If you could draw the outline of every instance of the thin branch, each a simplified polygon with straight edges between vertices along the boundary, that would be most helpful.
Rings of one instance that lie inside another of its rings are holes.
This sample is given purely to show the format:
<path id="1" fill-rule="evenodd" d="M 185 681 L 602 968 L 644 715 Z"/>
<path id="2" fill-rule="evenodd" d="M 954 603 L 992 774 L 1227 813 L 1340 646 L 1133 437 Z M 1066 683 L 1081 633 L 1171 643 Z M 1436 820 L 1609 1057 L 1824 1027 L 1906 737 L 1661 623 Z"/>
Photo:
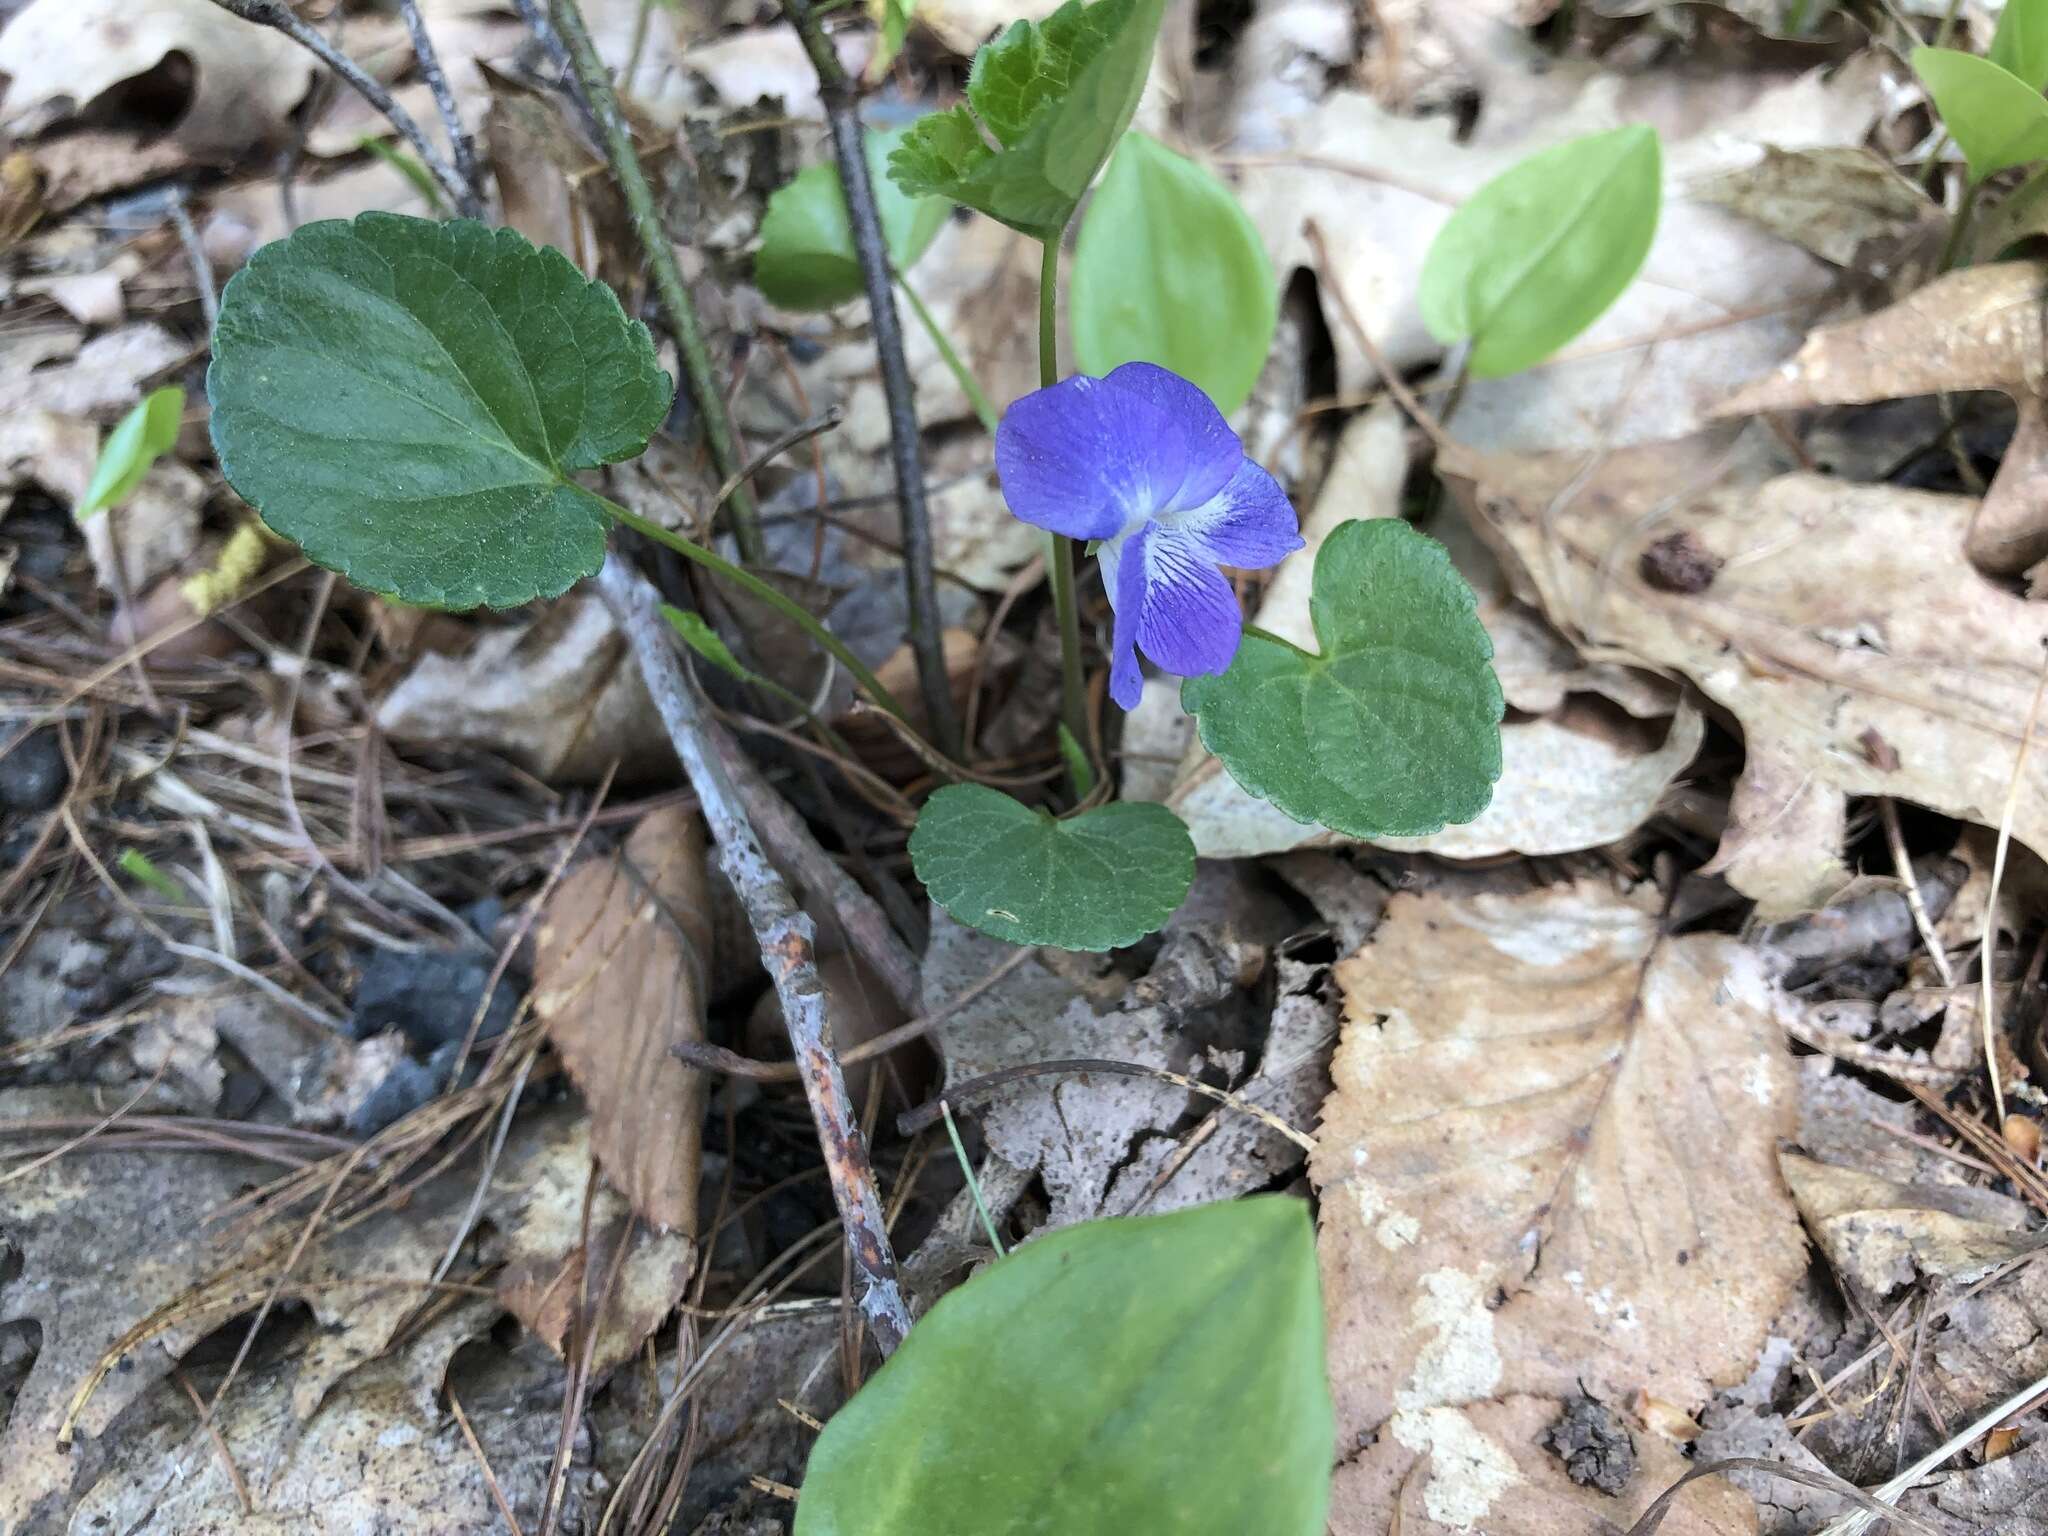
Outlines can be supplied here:
<path id="1" fill-rule="evenodd" d="M 599 123 L 608 163 L 625 201 L 681 358 L 687 389 L 702 425 L 712 460 L 722 480 L 739 479 L 728 500 L 733 535 L 745 562 L 760 565 L 768 563 L 755 502 L 695 310 L 610 79 L 575 0 L 552 0 L 551 15 Z"/>
<path id="2" fill-rule="evenodd" d="M 890 424 L 892 460 L 898 490 L 911 648 L 915 657 L 933 740 L 950 756 L 961 756 L 959 728 L 946 668 L 935 586 L 933 544 L 925 490 L 914 389 L 906 358 L 887 247 L 877 208 L 856 92 L 808 0 L 783 0 L 783 10 L 803 43 L 818 76 L 854 243 L 861 267 Z"/>
<path id="3" fill-rule="evenodd" d="M 168 213 L 191 269 L 209 340 L 217 325 L 219 316 L 218 290 L 214 271 L 188 209 L 186 190 L 181 186 L 174 186 L 169 195 Z"/>
<path id="4" fill-rule="evenodd" d="M 849 1249 L 863 1281 L 860 1303 L 883 1354 L 891 1353 L 910 1327 L 865 1142 L 854 1120 L 842 1069 L 832 1044 L 823 986 L 814 963 L 812 925 L 764 852 L 713 741 L 707 712 L 685 677 L 661 615 L 658 595 L 636 568 L 615 551 L 596 578 L 597 589 L 627 635 L 644 678 L 718 846 L 721 867 L 745 907 L 781 1005 L 795 1061 L 799 1065 Z"/>
<path id="5" fill-rule="evenodd" d="M 411 40 L 417 64 L 433 96 L 449 140 L 455 170 L 471 193 L 475 209 L 463 208 L 464 214 L 479 216 L 483 210 L 481 178 L 474 143 L 463 124 L 452 87 L 438 57 L 419 7 L 419 0 L 400 0 L 400 6 Z"/>
<path id="6" fill-rule="evenodd" d="M 409 113 L 366 71 L 278 0 L 213 0 L 214 4 L 247 21 L 279 31 L 315 55 L 387 119 L 407 142 L 459 210 L 471 217 L 481 216 L 481 201 L 427 137 Z"/>

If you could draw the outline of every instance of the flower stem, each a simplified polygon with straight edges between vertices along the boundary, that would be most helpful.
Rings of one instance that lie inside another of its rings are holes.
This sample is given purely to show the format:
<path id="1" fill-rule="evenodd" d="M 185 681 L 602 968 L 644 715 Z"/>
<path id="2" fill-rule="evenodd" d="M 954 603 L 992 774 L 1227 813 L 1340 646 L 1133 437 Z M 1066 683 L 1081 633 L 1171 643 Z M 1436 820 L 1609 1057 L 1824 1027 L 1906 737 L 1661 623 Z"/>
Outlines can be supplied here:
<path id="1" fill-rule="evenodd" d="M 921 299 L 900 271 L 894 279 L 933 342 L 942 360 L 966 395 L 972 409 L 986 430 L 993 436 L 999 424 L 999 413 Z"/>
<path id="2" fill-rule="evenodd" d="M 1964 238 L 1971 224 L 1982 182 L 1973 180 L 1969 182 L 1952 221 L 1950 231 L 1940 257 L 1937 270 L 1944 273 L 1954 267 L 1963 248 Z"/>
<path id="3" fill-rule="evenodd" d="M 741 567 L 614 502 L 606 501 L 606 509 L 614 520 L 713 572 L 789 619 L 839 662 L 874 700 L 877 705 L 908 725 L 904 710 L 888 688 L 827 627 L 795 601 Z"/>
<path id="4" fill-rule="evenodd" d="M 1071 539 L 1048 533 L 1047 568 L 1061 644 L 1064 724 L 1074 740 L 1086 749 L 1092 738 L 1088 718 Z M 1058 382 L 1056 311 L 1059 253 L 1064 230 L 1044 242 L 1039 301 L 1040 374 L 1041 388 Z M 1092 786 L 1077 782 L 1076 793 L 1084 796 Z"/>

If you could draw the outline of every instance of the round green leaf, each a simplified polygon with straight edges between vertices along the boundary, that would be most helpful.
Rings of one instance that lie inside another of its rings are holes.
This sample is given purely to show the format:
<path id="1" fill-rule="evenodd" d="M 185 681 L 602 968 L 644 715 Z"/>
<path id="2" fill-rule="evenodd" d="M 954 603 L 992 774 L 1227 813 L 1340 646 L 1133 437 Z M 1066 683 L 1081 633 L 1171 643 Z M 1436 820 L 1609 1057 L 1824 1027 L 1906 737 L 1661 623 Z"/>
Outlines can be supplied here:
<path id="1" fill-rule="evenodd" d="M 1492 641 L 1476 616 L 1475 597 L 1441 546 L 1396 518 L 1348 521 L 1327 537 L 1316 558 L 1310 609 L 1321 655 L 1312 655 L 1273 637 L 1248 631 L 1230 668 L 1220 676 L 1187 679 L 1182 688 L 1183 707 L 1197 717 L 1202 740 L 1242 787 L 1296 820 L 1355 837 L 1419 836 L 1474 819 L 1486 808 L 1501 770 L 1502 692 L 1491 666 Z"/>
<path id="2" fill-rule="evenodd" d="M 913 867 L 932 898 L 958 921 L 1011 943 L 1096 952 L 1127 945 L 1157 930 L 1180 905 L 1194 877 L 1195 853 L 1190 834 L 1179 818 L 1160 804 L 1113 803 L 1061 820 L 984 786 L 958 785 L 941 789 L 925 803 L 909 844 Z"/>
<path id="3" fill-rule="evenodd" d="M 81 523 L 126 499 L 138 486 L 156 460 L 174 446 L 180 428 L 186 392 L 175 384 L 154 390 L 126 414 L 104 441 L 85 495 L 74 508 L 74 518 Z"/>
<path id="4" fill-rule="evenodd" d="M 213 441 L 226 478 L 277 532 L 299 543 L 310 560 L 406 603 L 439 608 L 507 607 L 558 594 L 602 565 L 608 521 L 603 501 L 571 480 L 572 473 L 636 456 L 665 416 L 673 391 L 644 326 L 627 318 L 610 288 L 587 279 L 560 253 L 473 221 L 436 222 L 369 212 L 350 222 L 318 221 L 260 250 L 225 289 L 208 380 Z"/>
<path id="5" fill-rule="evenodd" d="M 827 1425 L 812 1452 L 797 1508 L 795 1536 L 1133 1536 L 1322 1536 L 1335 1437 L 1312 1227 L 1303 1201 L 1265 1196 L 1162 1215 L 1097 1221 L 1042 1235 L 949 1294 L 915 1325 L 899 1351 Z"/>
<path id="6" fill-rule="evenodd" d="M 1990 60 L 1956 50 L 1922 47 L 1913 50 L 1911 64 L 1926 86 L 1943 123 L 1966 159 L 1970 181 L 1979 182 L 2001 170 L 2048 158 L 2048 103 L 2037 90 Z"/>
<path id="7" fill-rule="evenodd" d="M 1476 378 L 1506 375 L 1538 363 L 1586 329 L 1611 305 L 1639 272 L 1653 241 L 1661 204 L 1661 154 L 1654 129 L 1632 125 L 1566 142 L 1526 158 L 1479 189 L 1457 209 L 1435 238 L 1424 262 L 1418 297 L 1422 316 L 1433 337 L 1447 345 L 1471 339 L 1470 371 Z"/>
<path id="8" fill-rule="evenodd" d="M 1147 361 L 1167 368 L 1201 386 L 1227 415 L 1243 404 L 1264 365 L 1278 316 L 1277 287 L 1260 235 L 1227 187 L 1205 168 L 1134 130 L 1124 136 L 1082 220 L 1070 282 L 1070 313 L 1077 359 L 1085 372 L 1101 376 L 1127 361 Z"/>
<path id="9" fill-rule="evenodd" d="M 863 295 L 864 283 L 836 164 L 808 166 L 770 197 L 761 228 L 761 246 L 755 260 L 755 281 L 770 302 L 794 310 L 827 310 Z M 907 196 L 886 174 L 887 156 L 913 125 L 866 136 L 867 153 L 879 215 L 892 266 L 898 273 L 907 272 L 921 257 L 945 222 L 950 207 L 943 198 Z"/>

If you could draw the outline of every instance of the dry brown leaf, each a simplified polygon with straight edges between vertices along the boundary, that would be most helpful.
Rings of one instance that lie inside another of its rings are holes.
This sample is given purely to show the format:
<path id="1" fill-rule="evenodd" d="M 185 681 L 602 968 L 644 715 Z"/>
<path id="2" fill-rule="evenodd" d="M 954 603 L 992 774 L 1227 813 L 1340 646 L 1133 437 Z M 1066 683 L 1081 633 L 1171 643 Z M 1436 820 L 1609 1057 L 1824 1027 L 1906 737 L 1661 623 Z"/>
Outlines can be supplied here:
<path id="1" fill-rule="evenodd" d="M 1624 1402 L 1640 1391 L 1688 1410 L 1744 1374 L 1805 1267 L 1804 1245 L 1773 1154 L 1796 1114 L 1794 1083 L 1778 1022 L 1787 1004 L 1752 951 L 1723 935 L 1660 938 L 1657 898 L 1587 880 L 1513 896 L 1487 891 L 1396 896 L 1368 945 L 1337 968 L 1348 1015 L 1311 1175 L 1322 1190 L 1321 1258 L 1341 1444 L 1379 1434 L 1339 1536 L 1386 1531 L 1396 1491 L 1413 1477 L 1422 1514 L 1447 1529 L 1527 1532 L 1519 1487 L 1531 1482 L 1527 1396 Z"/>
<path id="2" fill-rule="evenodd" d="M 527 1142 L 524 1157 L 509 1158 L 502 1174 L 507 1188 L 524 1192 L 525 1202 L 508 1231 L 506 1265 L 497 1282 L 498 1298 L 547 1346 L 560 1355 L 582 1331 L 601 1298 L 604 1305 L 592 1360 L 592 1371 L 601 1376 L 632 1356 L 675 1307 L 692 1277 L 696 1244 L 687 1232 L 655 1232 L 636 1219 L 623 1198 L 592 1177 L 592 1122 L 558 1116 Z M 622 1259 L 617 1254 L 621 1241 L 630 1245 Z"/>
<path id="3" fill-rule="evenodd" d="M 1774 917 L 1817 903 L 1839 865 L 1847 796 L 1895 795 L 1965 820 L 1996 826 L 2001 818 L 2048 638 L 2048 612 L 1989 583 L 1963 555 L 1973 500 L 1797 475 L 1702 492 L 1674 446 L 1615 453 L 1588 479 L 1579 456 L 1515 459 L 1460 456 L 1446 471 L 1476 483 L 1479 507 L 1553 622 L 1599 654 L 1686 676 L 1741 721 L 1749 754 L 1719 866 Z M 1641 563 L 1651 545 L 1679 536 L 1722 564 L 1703 588 L 1687 591 L 1647 577 Z M 2018 790 L 2011 830 L 2035 851 L 2048 846 L 2048 753 L 2032 752 Z"/>
<path id="4" fill-rule="evenodd" d="M 1825 405 L 1862 404 L 1939 392 L 1988 389 L 2009 393 L 2019 407 L 2019 428 L 1969 530 L 1968 554 L 1982 569 L 1999 575 L 2022 571 L 2048 555 L 2048 409 L 2041 396 L 2048 383 L 2048 264 L 2013 262 L 1951 272 L 1875 314 L 1815 331 L 1792 360 L 1737 392 L 1714 410 L 1721 417 Z"/>
<path id="5" fill-rule="evenodd" d="M 1859 144 L 1787 152 L 1767 145 L 1761 162 L 1695 183 L 1690 192 L 1698 200 L 1717 204 L 1835 265 L 1887 280 L 1934 260 L 1947 221 L 1940 207 L 1885 159 Z"/>
<path id="6" fill-rule="evenodd" d="M 695 1235 L 706 1083 L 703 1074 L 675 1059 L 673 1046 L 703 1040 L 712 933 L 704 824 L 693 810 L 673 806 L 643 817 L 617 855 L 587 861 L 568 875 L 550 897 L 536 936 L 533 1008 L 591 1111 L 591 1143 L 608 1179 L 641 1217 L 657 1227 Z"/>
<path id="7" fill-rule="evenodd" d="M 211 158 L 241 153 L 277 134 L 307 91 L 315 65 L 311 55 L 277 31 L 242 20 L 209 0 L 33 0 L 0 34 L 0 72 L 12 77 L 4 98 L 0 98 L 0 118 L 18 120 L 33 116 L 42 125 L 84 108 L 118 83 L 149 73 L 175 53 L 189 61 L 195 76 L 191 103 L 169 134 L 192 155 Z"/>
<path id="8" fill-rule="evenodd" d="M 1971 1283 L 1995 1267 L 2040 1245 L 2040 1239 L 2026 1232 L 2027 1210 L 2023 1203 L 1988 1191 L 1957 1185 L 1905 1184 L 1873 1174 L 1788 1152 L 1780 1154 L 1780 1167 L 1807 1227 L 1838 1276 L 1854 1284 L 1873 1303 L 1920 1278 Z"/>
<path id="9" fill-rule="evenodd" d="M 551 782 L 594 782 L 616 758 L 629 780 L 669 761 L 672 752 L 625 642 L 600 601 L 587 593 L 573 593 L 547 606 L 536 620 L 480 630 L 466 652 L 423 655 L 378 704 L 377 727 L 394 740 L 473 745 L 503 752 Z"/>

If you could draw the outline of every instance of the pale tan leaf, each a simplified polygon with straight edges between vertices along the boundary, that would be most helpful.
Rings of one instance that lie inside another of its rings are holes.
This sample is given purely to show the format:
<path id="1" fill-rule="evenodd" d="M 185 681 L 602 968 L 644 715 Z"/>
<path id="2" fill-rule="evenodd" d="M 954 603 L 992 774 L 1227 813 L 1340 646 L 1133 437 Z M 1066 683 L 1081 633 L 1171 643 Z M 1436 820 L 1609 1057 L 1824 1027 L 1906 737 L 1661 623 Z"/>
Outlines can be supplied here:
<path id="1" fill-rule="evenodd" d="M 0 108 L 0 118 L 17 119 L 42 110 L 47 117 L 83 109 L 118 83 L 149 73 L 175 53 L 189 61 L 195 77 L 192 102 L 170 133 L 189 153 L 206 157 L 241 151 L 279 132 L 308 89 L 314 67 L 312 56 L 279 32 L 241 19 L 209 0 L 35 0 L 0 33 L 0 71 L 12 79 Z"/>
<path id="2" fill-rule="evenodd" d="M 642 1218 L 657 1227 L 694 1235 L 706 1085 L 702 1073 L 675 1059 L 674 1045 L 702 1040 L 712 928 L 703 825 L 693 810 L 673 806 L 645 816 L 618 855 L 589 861 L 569 874 L 551 896 L 535 939 L 535 1012 L 590 1109 L 592 1146 L 608 1178 Z"/>
<path id="3" fill-rule="evenodd" d="M 2017 1200 L 1967 1186 L 1906 1183 L 1788 1152 L 1780 1155 L 1780 1166 L 1803 1218 L 1837 1275 L 1854 1284 L 1863 1296 L 1874 1302 L 1923 1276 L 1931 1280 L 1974 1281 L 1996 1266 L 2040 1246 L 2041 1238 L 2026 1231 L 2027 1207 Z"/>
<path id="4" fill-rule="evenodd" d="M 1582 457 L 1465 459 L 1452 473 L 1477 482 L 1477 503 L 1553 621 L 1607 656 L 1687 676 L 1740 721 L 1754 768 L 1744 776 L 1756 792 L 1724 854 L 1767 834 L 1774 845 L 1765 866 L 1791 875 L 1745 880 L 1743 889 L 1782 910 L 1811 902 L 1840 853 L 1840 812 L 1847 796 L 1894 795 L 1987 826 L 2000 822 L 2048 638 L 2048 611 L 1987 581 L 1964 556 L 1973 500 L 1799 475 L 1702 491 L 1674 446 L 1615 453 L 1587 478 Z M 2011 830 L 2032 849 L 2048 848 L 2048 753 L 2033 752 L 2019 786 Z M 1653 547 L 1678 537 L 1701 553 L 1704 582 L 1672 583 L 1643 562 Z"/>
<path id="5" fill-rule="evenodd" d="M 1882 278 L 1893 277 L 1905 263 L 1933 261 L 1947 218 L 1923 190 L 1873 151 L 1856 144 L 1789 151 L 1766 145 L 1762 161 L 1706 179 L 1690 188 L 1693 198 L 1719 205 L 1833 264 Z"/>
<path id="6" fill-rule="evenodd" d="M 1756 1351 L 1805 1268 L 1803 1241 L 1775 1165 L 1775 1141 L 1792 1128 L 1796 1094 L 1778 1020 L 1788 1007 L 1753 951 L 1720 934 L 1662 938 L 1655 891 L 1624 895 L 1591 879 L 1512 896 L 1491 891 L 1396 896 L 1372 940 L 1337 970 L 1348 1014 L 1311 1175 L 1322 1190 L 1321 1255 L 1341 1441 L 1377 1434 L 1382 1501 L 1361 1497 L 1339 1536 L 1387 1530 L 1392 1498 L 1412 1469 L 1429 1519 L 1452 1530 L 1528 1531 L 1513 1489 L 1528 1477 L 1527 1423 L 1506 1405 L 1526 1396 L 1626 1402 L 1640 1391 L 1689 1410 L 1752 1367 Z"/>

